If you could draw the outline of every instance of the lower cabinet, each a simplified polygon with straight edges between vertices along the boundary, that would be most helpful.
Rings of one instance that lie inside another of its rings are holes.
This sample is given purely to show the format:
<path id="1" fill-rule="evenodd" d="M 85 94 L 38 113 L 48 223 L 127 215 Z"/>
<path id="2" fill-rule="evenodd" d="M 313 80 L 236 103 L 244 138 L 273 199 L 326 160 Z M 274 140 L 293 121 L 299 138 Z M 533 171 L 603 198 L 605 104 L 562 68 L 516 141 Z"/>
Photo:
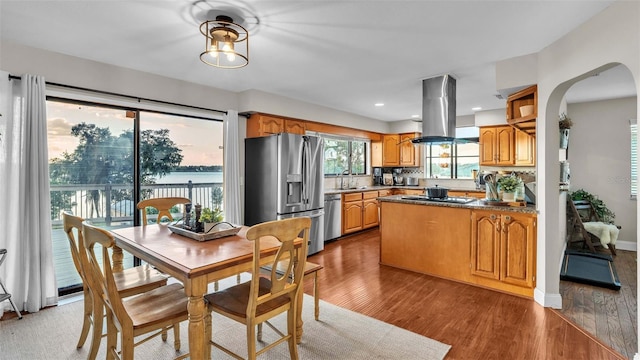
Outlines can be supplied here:
<path id="1" fill-rule="evenodd" d="M 378 202 L 376 199 L 379 195 L 378 191 L 366 191 L 368 192 L 350 193 L 344 194 L 342 199 L 343 203 L 342 234 L 346 234 L 377 226 L 379 222 L 378 207 Z"/>
<path id="2" fill-rule="evenodd" d="M 485 210 L 476 210 L 472 212 L 471 251 L 471 271 L 472 275 L 498 281 L 507 284 L 528 288 L 533 288 L 535 284 L 535 261 L 536 219 L 534 215 L 511 212 L 504 212 Z"/>

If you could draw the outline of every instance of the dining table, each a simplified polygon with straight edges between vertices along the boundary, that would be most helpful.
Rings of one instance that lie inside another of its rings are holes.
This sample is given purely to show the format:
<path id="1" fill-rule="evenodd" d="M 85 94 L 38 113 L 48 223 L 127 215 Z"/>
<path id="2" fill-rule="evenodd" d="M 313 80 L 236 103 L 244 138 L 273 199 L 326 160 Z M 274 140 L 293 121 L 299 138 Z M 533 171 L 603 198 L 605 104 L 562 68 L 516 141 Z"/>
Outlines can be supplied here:
<path id="1" fill-rule="evenodd" d="M 112 256 L 115 270 L 122 267 L 122 250 L 126 251 L 161 271 L 183 283 L 185 293 L 188 298 L 188 329 L 190 359 L 210 359 L 209 339 L 205 339 L 205 319 L 208 310 L 203 296 L 208 293 L 208 285 L 216 281 L 245 272 L 252 272 L 254 243 L 246 238 L 246 233 L 249 228 L 243 225 L 237 234 L 206 241 L 200 241 L 175 233 L 165 224 L 137 226 L 109 230 L 114 235 L 115 245 Z M 267 263 L 275 257 L 279 243 L 278 239 L 266 237 L 261 240 L 261 263 Z M 301 340 L 303 323 L 301 315 L 303 292 L 301 287 L 297 303 L 297 343 Z M 303 241 L 299 240 L 295 244 L 299 246 Z"/>

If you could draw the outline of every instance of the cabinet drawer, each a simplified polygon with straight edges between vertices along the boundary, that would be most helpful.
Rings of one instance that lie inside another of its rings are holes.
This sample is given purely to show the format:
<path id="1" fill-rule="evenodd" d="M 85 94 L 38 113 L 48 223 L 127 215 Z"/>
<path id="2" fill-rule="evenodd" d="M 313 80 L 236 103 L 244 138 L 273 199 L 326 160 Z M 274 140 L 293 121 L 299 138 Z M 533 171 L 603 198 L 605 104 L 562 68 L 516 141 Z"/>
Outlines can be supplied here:
<path id="1" fill-rule="evenodd" d="M 390 190 L 381 190 L 377 193 L 379 193 L 379 197 L 381 197 L 388 196 L 392 194 L 392 191 Z"/>
<path id="2" fill-rule="evenodd" d="M 346 193 L 348 194 L 343 194 L 343 201 L 346 202 L 353 201 L 357 201 L 362 200 L 362 193 Z"/>
<path id="3" fill-rule="evenodd" d="M 362 194 L 362 198 L 365 199 L 374 199 L 378 197 L 378 191 L 369 191 L 367 192 L 363 192 Z"/>

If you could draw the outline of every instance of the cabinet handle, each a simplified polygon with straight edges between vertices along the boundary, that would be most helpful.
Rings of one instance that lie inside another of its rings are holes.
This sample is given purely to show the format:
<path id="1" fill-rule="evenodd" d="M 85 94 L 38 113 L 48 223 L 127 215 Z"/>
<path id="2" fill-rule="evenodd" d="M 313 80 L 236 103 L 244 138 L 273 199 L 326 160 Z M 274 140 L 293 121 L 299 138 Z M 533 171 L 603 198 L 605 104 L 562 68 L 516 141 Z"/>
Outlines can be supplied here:
<path id="1" fill-rule="evenodd" d="M 491 220 L 495 220 L 496 219 L 496 215 L 495 214 L 491 214 L 490 217 Z"/>

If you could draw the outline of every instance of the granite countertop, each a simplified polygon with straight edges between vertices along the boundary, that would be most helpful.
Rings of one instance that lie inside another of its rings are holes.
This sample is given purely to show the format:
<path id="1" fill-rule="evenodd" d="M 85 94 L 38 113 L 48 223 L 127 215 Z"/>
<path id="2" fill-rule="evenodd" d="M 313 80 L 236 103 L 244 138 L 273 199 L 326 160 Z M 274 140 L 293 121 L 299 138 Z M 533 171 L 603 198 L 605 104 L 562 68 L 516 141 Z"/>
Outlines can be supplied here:
<path id="1" fill-rule="evenodd" d="M 412 200 L 402 198 L 408 195 L 393 195 L 389 196 L 376 198 L 380 201 L 403 203 L 430 206 L 450 207 L 487 210 L 491 210 L 513 212 L 534 214 L 538 214 L 534 205 L 529 205 L 521 207 L 503 206 L 487 205 L 481 200 L 475 200 L 465 204 L 457 203 L 450 203 L 434 201 Z"/>
<path id="2" fill-rule="evenodd" d="M 392 186 L 384 185 L 386 186 L 378 185 L 376 186 L 362 186 L 357 188 L 347 189 L 335 189 L 325 188 L 324 194 L 340 194 L 358 192 L 369 191 L 384 190 L 399 189 L 403 189 L 424 190 L 426 187 L 416 186 L 398 185 Z M 449 189 L 449 191 L 468 192 L 480 192 L 484 193 L 484 190 L 468 189 Z"/>

